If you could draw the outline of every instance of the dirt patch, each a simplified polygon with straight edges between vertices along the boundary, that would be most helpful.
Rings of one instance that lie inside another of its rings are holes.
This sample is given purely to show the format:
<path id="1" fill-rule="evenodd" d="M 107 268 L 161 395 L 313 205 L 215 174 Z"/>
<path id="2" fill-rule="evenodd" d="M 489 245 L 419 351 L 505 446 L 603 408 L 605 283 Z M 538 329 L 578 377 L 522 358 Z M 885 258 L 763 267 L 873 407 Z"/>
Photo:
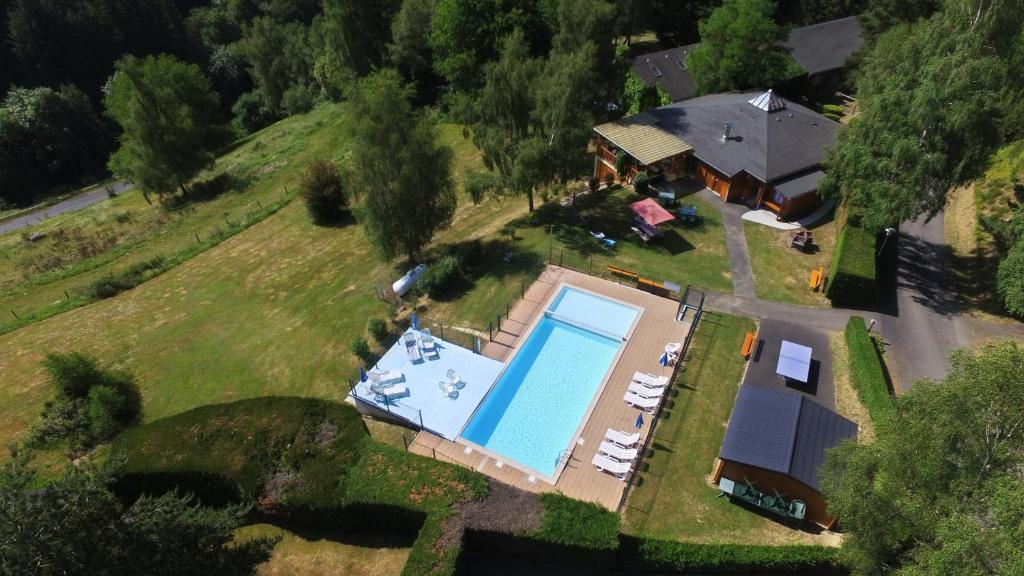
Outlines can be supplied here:
<path id="1" fill-rule="evenodd" d="M 459 507 L 467 527 L 483 530 L 516 534 L 530 533 L 540 528 L 543 509 L 537 494 L 524 491 L 491 479 L 489 496 L 483 500 L 465 502 Z"/>

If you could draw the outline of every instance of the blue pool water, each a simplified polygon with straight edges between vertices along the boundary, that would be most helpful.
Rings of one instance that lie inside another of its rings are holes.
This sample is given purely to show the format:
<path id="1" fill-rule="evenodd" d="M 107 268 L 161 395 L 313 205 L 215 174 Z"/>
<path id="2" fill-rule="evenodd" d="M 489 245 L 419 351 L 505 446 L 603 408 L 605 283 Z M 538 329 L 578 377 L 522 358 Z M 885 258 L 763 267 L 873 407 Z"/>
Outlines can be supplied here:
<path id="1" fill-rule="evenodd" d="M 563 287 L 547 310 L 558 315 L 590 326 L 607 335 L 622 337 L 627 334 L 636 316 L 636 308 L 615 302 L 594 294 L 567 287 Z"/>
<path id="2" fill-rule="evenodd" d="M 569 324 L 552 317 L 543 316 L 462 432 L 461 437 L 550 478 L 557 469 L 559 455 L 567 449 L 587 409 L 622 345 L 622 337 L 609 337 L 602 332 L 616 330 L 624 337 L 637 313 L 637 309 L 565 287 L 552 304 L 549 311 L 572 312 L 574 321 L 584 311 L 583 319 L 600 321 L 600 333 Z M 569 308 L 558 308 L 569 303 Z"/>

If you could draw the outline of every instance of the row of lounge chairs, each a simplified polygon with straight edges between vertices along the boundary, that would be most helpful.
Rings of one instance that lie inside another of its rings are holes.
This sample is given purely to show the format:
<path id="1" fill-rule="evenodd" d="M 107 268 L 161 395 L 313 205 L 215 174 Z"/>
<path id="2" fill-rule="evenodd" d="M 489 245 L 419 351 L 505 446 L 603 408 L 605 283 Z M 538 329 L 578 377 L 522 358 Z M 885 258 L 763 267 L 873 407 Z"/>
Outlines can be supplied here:
<path id="1" fill-rule="evenodd" d="M 406 333 L 403 340 L 405 344 L 408 359 L 412 362 L 417 362 L 424 358 L 437 359 L 439 355 L 436 344 L 433 340 L 429 329 L 425 328 L 419 331 L 419 336 L 417 337 L 416 333 L 411 331 Z"/>
<path id="2" fill-rule="evenodd" d="M 389 370 L 385 371 L 370 371 L 366 374 L 369 381 L 369 390 L 375 395 L 375 399 L 379 402 L 384 402 L 393 400 L 407 396 L 410 393 L 408 387 L 403 383 L 404 375 L 401 370 Z"/>
<path id="3" fill-rule="evenodd" d="M 659 404 L 668 387 L 669 378 L 664 376 L 656 376 L 636 371 L 624 397 L 624 401 L 629 405 L 652 414 Z"/>
<path id="4" fill-rule="evenodd" d="M 641 436 L 639 432 L 630 434 L 610 428 L 606 432 L 606 438 L 600 445 L 592 460 L 592 464 L 599 470 L 611 474 L 620 480 L 624 480 L 631 469 L 634 462 L 639 455 L 638 445 Z"/>

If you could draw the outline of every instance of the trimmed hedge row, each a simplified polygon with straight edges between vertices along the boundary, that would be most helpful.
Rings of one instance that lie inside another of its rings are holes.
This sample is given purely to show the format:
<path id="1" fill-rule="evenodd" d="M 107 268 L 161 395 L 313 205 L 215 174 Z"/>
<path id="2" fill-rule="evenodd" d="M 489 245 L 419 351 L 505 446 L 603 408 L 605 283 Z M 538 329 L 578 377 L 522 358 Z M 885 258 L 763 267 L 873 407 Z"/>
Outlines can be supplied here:
<path id="1" fill-rule="evenodd" d="M 595 550 L 612 550 L 617 548 L 620 525 L 620 516 L 595 503 L 580 501 L 555 493 L 544 493 L 539 497 L 544 510 L 540 529 L 531 536 L 537 540 Z"/>
<path id="2" fill-rule="evenodd" d="M 842 573 L 838 558 L 838 548 L 808 545 L 769 546 L 728 544 L 703 544 L 632 537 L 623 535 L 616 559 L 616 569 L 633 572 L 660 573 L 744 573 L 759 572 L 792 573 L 811 572 L 817 574 Z"/>
<path id="3" fill-rule="evenodd" d="M 877 421 L 893 414 L 894 407 L 886 379 L 881 357 L 862 317 L 852 316 L 847 323 L 844 333 L 849 355 L 851 380 L 861 400 L 868 410 L 873 420 Z"/>
<path id="4" fill-rule="evenodd" d="M 877 289 L 876 278 L 875 245 L 875 235 L 848 221 L 839 236 L 833 256 L 827 290 L 827 295 L 835 306 L 868 306 L 875 301 Z"/>

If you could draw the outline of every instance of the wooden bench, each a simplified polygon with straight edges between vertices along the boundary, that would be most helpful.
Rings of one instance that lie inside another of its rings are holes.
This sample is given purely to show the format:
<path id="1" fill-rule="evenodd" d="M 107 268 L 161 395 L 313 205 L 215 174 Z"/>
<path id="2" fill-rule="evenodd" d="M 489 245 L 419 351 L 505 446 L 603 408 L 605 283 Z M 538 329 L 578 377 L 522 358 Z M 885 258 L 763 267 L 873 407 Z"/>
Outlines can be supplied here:
<path id="1" fill-rule="evenodd" d="M 808 283 L 809 288 L 814 291 L 818 291 L 822 284 L 824 276 L 824 267 L 820 267 L 816 269 L 813 269 L 810 279 Z"/>
<path id="2" fill-rule="evenodd" d="M 741 349 L 740 356 L 745 359 L 749 358 L 753 349 L 756 339 L 754 332 L 747 332 L 744 341 L 743 345 Z"/>
<path id="3" fill-rule="evenodd" d="M 637 278 L 637 289 L 662 297 L 669 297 L 670 290 L 663 285 L 662 283 L 642 278 Z"/>
<path id="4" fill-rule="evenodd" d="M 625 269 L 612 265 L 606 265 L 606 269 L 614 275 L 626 278 L 635 281 L 639 280 L 639 276 L 638 273 Z"/>

